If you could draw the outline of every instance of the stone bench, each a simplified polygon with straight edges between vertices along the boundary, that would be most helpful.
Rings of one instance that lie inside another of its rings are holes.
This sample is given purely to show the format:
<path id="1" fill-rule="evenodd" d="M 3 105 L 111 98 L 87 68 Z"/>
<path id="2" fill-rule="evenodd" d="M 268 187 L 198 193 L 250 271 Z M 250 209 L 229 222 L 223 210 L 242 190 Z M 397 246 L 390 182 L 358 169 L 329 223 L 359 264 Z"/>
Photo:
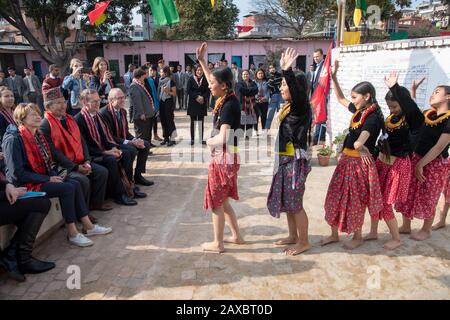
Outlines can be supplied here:
<path id="1" fill-rule="evenodd" d="M 51 199 L 52 204 L 51 208 L 41 227 L 36 240 L 36 245 L 43 241 L 43 240 L 47 238 L 64 224 L 64 220 L 63 220 L 60 206 L 59 201 L 56 197 Z M 0 249 L 2 250 L 7 247 L 15 231 L 16 227 L 13 225 L 5 225 L 0 227 Z"/>

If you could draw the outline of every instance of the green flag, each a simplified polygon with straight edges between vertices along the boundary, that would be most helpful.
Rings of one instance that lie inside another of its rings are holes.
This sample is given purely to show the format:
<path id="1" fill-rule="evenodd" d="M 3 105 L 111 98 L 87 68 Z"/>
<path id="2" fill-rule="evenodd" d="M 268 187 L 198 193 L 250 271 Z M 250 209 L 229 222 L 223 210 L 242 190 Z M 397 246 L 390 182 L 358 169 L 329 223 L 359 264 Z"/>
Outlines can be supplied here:
<path id="1" fill-rule="evenodd" d="M 180 19 L 175 4 L 173 0 L 148 0 L 148 3 L 151 9 L 154 23 L 156 27 L 179 23 Z"/>

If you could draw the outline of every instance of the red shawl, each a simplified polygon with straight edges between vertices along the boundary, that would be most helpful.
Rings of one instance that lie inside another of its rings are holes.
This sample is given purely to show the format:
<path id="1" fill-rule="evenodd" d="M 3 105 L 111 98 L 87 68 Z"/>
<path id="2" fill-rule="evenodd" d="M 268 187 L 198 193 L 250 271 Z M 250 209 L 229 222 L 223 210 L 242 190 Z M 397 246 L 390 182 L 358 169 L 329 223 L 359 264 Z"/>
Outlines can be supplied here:
<path id="1" fill-rule="evenodd" d="M 81 113 L 84 118 L 88 128 L 90 136 L 101 150 L 106 150 L 106 146 L 104 146 L 102 142 L 101 135 L 95 123 L 93 118 L 90 114 L 86 107 L 81 109 Z M 106 124 L 99 114 L 97 112 L 96 116 L 97 116 L 102 130 L 105 135 L 108 142 L 112 144 L 116 144 L 110 131 Z"/>
<path id="2" fill-rule="evenodd" d="M 4 110 L 0 110 L 0 114 L 4 117 L 9 124 L 13 124 L 16 125 L 16 123 L 11 114 L 8 112 Z"/>
<path id="3" fill-rule="evenodd" d="M 111 114 L 113 119 L 117 134 L 119 138 L 126 139 L 127 135 L 126 125 L 127 125 L 126 119 L 126 115 L 125 110 L 121 109 L 119 111 L 121 114 L 121 119 L 120 119 L 122 126 L 122 128 L 120 128 L 117 116 L 116 111 L 110 103 L 108 106 L 108 110 Z"/>
<path id="4" fill-rule="evenodd" d="M 34 136 L 25 126 L 21 125 L 19 127 L 19 131 L 23 141 L 26 155 L 28 161 L 31 168 L 33 172 L 43 175 L 49 175 L 53 162 L 50 149 L 47 142 L 44 137 L 38 130 Z M 26 186 L 27 190 L 36 191 L 40 190 L 42 184 L 31 183 L 27 183 Z M 42 148 L 40 148 L 37 141 L 39 141 Z"/>
<path id="5" fill-rule="evenodd" d="M 80 131 L 76 122 L 70 115 L 66 115 L 66 121 L 68 129 L 67 131 L 61 123 L 61 121 L 55 118 L 51 113 L 46 111 L 45 113 L 45 117 L 49 122 L 51 129 L 51 138 L 56 148 L 62 151 L 63 153 L 68 159 L 77 164 L 81 164 L 84 159 L 83 149 L 81 141 L 81 136 Z"/>

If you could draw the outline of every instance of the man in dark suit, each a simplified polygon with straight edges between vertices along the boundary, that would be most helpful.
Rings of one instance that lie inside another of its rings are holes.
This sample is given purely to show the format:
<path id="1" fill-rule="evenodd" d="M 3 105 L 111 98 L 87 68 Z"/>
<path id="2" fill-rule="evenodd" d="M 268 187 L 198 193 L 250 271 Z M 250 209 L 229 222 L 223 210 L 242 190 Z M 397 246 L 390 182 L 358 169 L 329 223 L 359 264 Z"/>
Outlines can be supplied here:
<path id="1" fill-rule="evenodd" d="M 135 130 L 139 138 L 135 138 L 129 131 L 127 119 L 127 114 L 125 108 L 125 96 L 121 89 L 117 88 L 113 88 L 108 95 L 109 105 L 101 108 L 99 113 L 106 122 L 116 142 L 121 150 L 128 150 L 132 153 L 137 154 L 136 169 L 135 167 L 134 179 L 135 183 L 146 186 L 150 186 L 154 184 L 154 182 L 145 179 L 142 175 L 146 170 L 146 162 L 149 156 L 150 142 L 139 137 L 148 135 L 152 128 L 151 123 L 151 118 L 149 118 L 149 123 L 145 124 L 146 133 L 140 131 L 141 119 L 135 120 Z"/>
<path id="2" fill-rule="evenodd" d="M 6 80 L 7 85 L 13 93 L 15 98 L 15 103 L 18 104 L 23 102 L 23 96 L 24 92 L 23 79 L 21 76 L 16 74 L 16 69 L 13 67 L 8 67 L 7 71 L 8 69 L 9 76 Z"/>
<path id="3" fill-rule="evenodd" d="M 114 140 L 110 131 L 105 122 L 98 113 L 101 100 L 96 90 L 86 89 L 81 92 L 80 99 L 83 106 L 81 111 L 74 117 L 79 127 L 82 136 L 86 142 L 90 154 L 93 158 L 93 161 L 107 168 L 109 173 L 108 183 L 116 203 L 124 205 L 137 205 L 136 201 L 128 196 L 123 182 L 120 176 L 120 165 L 126 172 L 130 181 L 129 173 L 132 171 L 132 166 L 134 158 L 132 154 L 119 150 L 118 145 Z M 145 194 L 134 191 L 134 198 L 142 198 L 146 196 Z"/>
<path id="4" fill-rule="evenodd" d="M 311 96 L 313 95 L 314 91 L 317 87 L 320 76 L 324 62 L 323 50 L 319 48 L 315 50 L 313 54 L 313 58 L 315 65 L 315 69 L 312 75 L 311 86 Z M 319 144 L 319 141 L 324 141 L 326 133 L 326 121 L 321 123 L 316 123 L 314 135 L 313 140 L 313 145 Z"/>
<path id="5" fill-rule="evenodd" d="M 78 181 L 82 187 L 85 199 L 91 210 L 109 211 L 113 207 L 104 203 L 108 176 L 108 170 L 104 167 L 98 164 L 92 162 L 86 143 L 82 137 L 76 122 L 71 116 L 66 114 L 66 103 L 59 87 L 57 87 L 44 92 L 44 96 L 46 113 L 41 123 L 40 130 L 44 135 L 49 145 L 55 160 L 60 166 L 68 171 L 68 176 Z"/>
<path id="6" fill-rule="evenodd" d="M 23 79 L 23 84 L 24 90 L 23 95 L 24 99 L 31 103 L 37 103 L 40 108 L 42 112 L 44 109 L 42 91 L 42 87 L 40 81 L 36 75 L 34 75 L 32 70 L 30 67 L 26 67 L 24 70 L 25 77 Z"/>

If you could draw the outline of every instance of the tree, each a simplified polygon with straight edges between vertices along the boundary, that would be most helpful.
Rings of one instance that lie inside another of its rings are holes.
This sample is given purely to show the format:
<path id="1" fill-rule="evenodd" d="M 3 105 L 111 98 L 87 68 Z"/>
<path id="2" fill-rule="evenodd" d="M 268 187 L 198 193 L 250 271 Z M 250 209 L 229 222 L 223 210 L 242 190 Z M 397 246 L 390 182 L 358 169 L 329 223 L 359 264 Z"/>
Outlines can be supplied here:
<path id="1" fill-rule="evenodd" d="M 185 39 L 187 40 L 198 39 L 202 40 L 228 38 L 232 37 L 234 33 L 234 26 L 238 19 L 239 11 L 232 0 L 220 0 L 213 11 L 210 0 L 175 0 L 180 17 L 180 23 L 167 29 L 158 29 L 155 33 L 159 39 Z"/>
<path id="2" fill-rule="evenodd" d="M 271 23 L 282 27 L 294 36 L 298 37 L 302 34 L 304 29 L 307 24 L 323 17 L 328 8 L 329 8 L 336 4 L 336 0 L 324 0 L 320 1 L 314 0 L 256 0 L 256 6 L 260 13 Z"/>
<path id="3" fill-rule="evenodd" d="M 62 69 L 66 69 L 70 61 L 79 46 L 81 31 L 105 33 L 107 35 L 114 25 L 114 36 L 122 36 L 132 30 L 131 21 L 132 15 L 131 10 L 142 2 L 139 0 L 130 0 L 112 1 L 107 10 L 107 20 L 100 27 L 95 28 L 86 24 L 87 18 L 84 18 L 81 24 L 82 28 L 75 31 L 74 41 L 70 42 L 68 40 L 70 32 L 67 26 L 67 21 L 71 14 L 67 14 L 67 9 L 72 5 L 80 7 L 84 16 L 95 7 L 95 3 L 90 0 L 0 0 L 0 16 L 13 26 L 18 29 L 34 49 L 38 51 L 47 62 L 60 65 Z"/>

